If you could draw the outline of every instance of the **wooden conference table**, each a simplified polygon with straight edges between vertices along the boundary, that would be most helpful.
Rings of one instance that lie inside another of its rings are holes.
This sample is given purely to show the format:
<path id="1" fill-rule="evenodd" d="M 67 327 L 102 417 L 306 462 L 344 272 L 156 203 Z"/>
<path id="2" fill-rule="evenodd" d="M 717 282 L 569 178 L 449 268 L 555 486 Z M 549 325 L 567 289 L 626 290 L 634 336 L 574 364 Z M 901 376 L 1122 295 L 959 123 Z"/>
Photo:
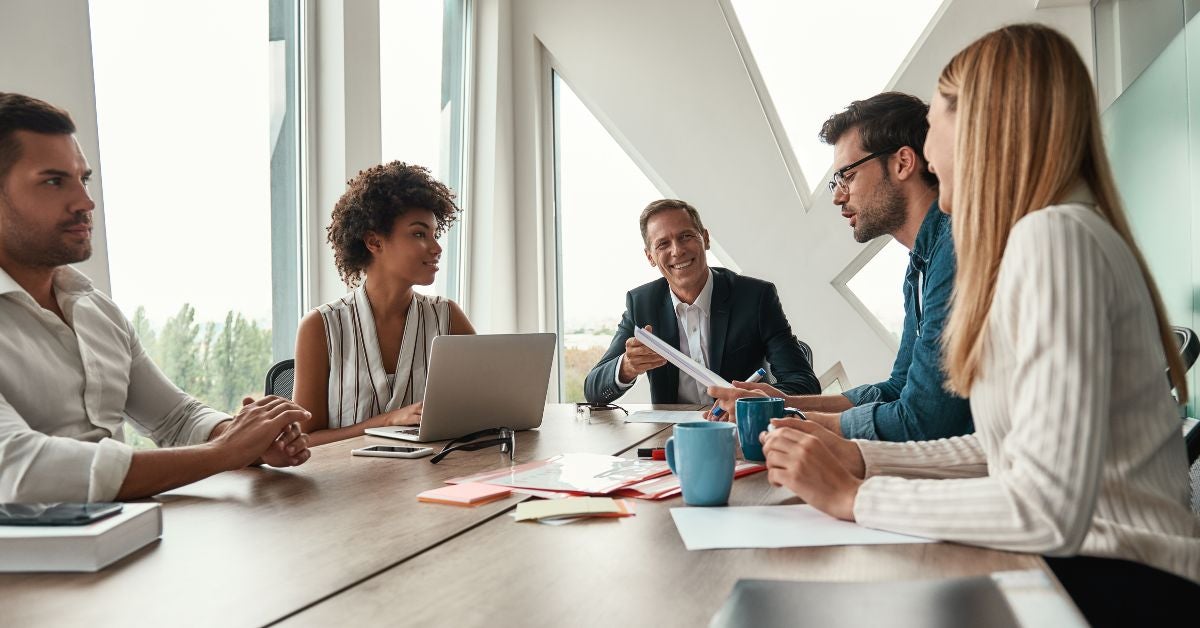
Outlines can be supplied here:
<path id="1" fill-rule="evenodd" d="M 615 625 L 697 626 L 706 624 L 739 577 L 814 580 L 883 580 L 978 575 L 1000 570 L 1047 569 L 1040 557 L 942 543 L 932 544 L 755 550 L 686 551 L 668 512 L 682 500 L 636 501 L 636 516 L 624 519 L 586 521 L 558 527 L 514 522 L 508 514 L 524 496 L 517 495 L 472 509 L 419 503 L 414 496 L 449 479 L 508 464 L 508 457 L 495 449 L 453 453 L 437 466 L 423 460 L 351 457 L 350 449 L 387 440 L 366 436 L 315 448 L 309 463 L 290 470 L 250 469 L 222 474 L 162 495 L 164 528 L 162 539 L 96 574 L 0 574 L 3 625 L 173 626 L 484 625 L 498 626 Z M 637 446 L 661 445 L 670 434 L 671 425 L 626 423 L 621 412 L 594 413 L 590 420 L 576 419 L 572 404 L 548 405 L 542 428 L 517 435 L 517 464 L 572 451 L 632 456 Z M 730 505 L 797 503 L 789 491 L 771 488 L 761 472 L 735 481 Z"/>

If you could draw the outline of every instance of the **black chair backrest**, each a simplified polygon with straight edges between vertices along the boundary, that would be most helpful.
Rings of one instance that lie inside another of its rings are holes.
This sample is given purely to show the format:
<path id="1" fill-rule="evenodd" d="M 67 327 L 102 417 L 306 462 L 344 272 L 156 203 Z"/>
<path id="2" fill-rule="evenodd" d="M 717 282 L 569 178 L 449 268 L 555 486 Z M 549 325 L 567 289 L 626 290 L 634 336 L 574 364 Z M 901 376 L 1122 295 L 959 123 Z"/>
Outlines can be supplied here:
<path id="1" fill-rule="evenodd" d="M 290 400 L 293 394 L 294 382 L 294 359 L 286 359 L 275 364 L 267 371 L 265 386 L 265 394 L 278 396 Z"/>
<path id="2" fill-rule="evenodd" d="M 803 341 L 798 341 L 798 342 L 802 352 L 805 356 L 809 362 L 810 368 L 815 368 L 815 365 L 813 365 L 813 355 L 811 347 Z"/>
<path id="3" fill-rule="evenodd" d="M 1183 358 L 1185 370 L 1190 370 L 1200 355 L 1200 341 L 1194 331 L 1187 327 L 1175 326 L 1173 329 L 1180 348 L 1181 356 Z"/>
<path id="4" fill-rule="evenodd" d="M 1175 326 L 1173 329 L 1180 348 L 1181 356 L 1184 363 L 1185 371 L 1190 369 L 1200 355 L 1200 341 L 1194 331 L 1187 327 Z M 1200 426 L 1194 428 L 1185 435 L 1185 442 L 1187 450 L 1189 464 L 1195 464 L 1200 455 Z M 1200 489 L 1200 471 L 1194 465 L 1192 473 L 1193 486 Z M 1194 505 L 1200 505 L 1200 502 L 1193 501 Z M 1196 395 L 1196 391 L 1191 391 L 1192 395 Z"/>

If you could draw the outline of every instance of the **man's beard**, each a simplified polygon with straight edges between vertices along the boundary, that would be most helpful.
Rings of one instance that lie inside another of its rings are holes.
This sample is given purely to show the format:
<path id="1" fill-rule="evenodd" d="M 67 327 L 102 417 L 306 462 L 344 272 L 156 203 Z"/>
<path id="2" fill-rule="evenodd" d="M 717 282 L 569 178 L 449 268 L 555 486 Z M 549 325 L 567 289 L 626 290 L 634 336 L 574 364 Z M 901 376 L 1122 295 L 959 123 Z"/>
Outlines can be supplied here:
<path id="1" fill-rule="evenodd" d="M 92 222 L 88 212 L 78 212 L 73 219 L 57 224 L 51 234 L 36 234 L 34 228 L 21 218 L 21 213 L 14 208 L 7 196 L 0 192 L 0 215 L 3 219 L 4 228 L 0 232 L 0 245 L 7 258 L 25 266 L 34 267 L 52 268 L 84 261 L 90 258 L 92 253 L 92 246 L 90 238 L 79 244 L 65 244 L 63 229 L 78 225 L 86 225 L 90 227 Z"/>
<path id="2" fill-rule="evenodd" d="M 905 197 L 890 179 L 884 178 L 879 185 L 877 197 L 871 203 L 860 208 L 851 208 L 856 213 L 856 225 L 853 232 L 857 242 L 866 243 L 880 236 L 893 233 L 903 226 L 907 217 L 907 205 Z"/>

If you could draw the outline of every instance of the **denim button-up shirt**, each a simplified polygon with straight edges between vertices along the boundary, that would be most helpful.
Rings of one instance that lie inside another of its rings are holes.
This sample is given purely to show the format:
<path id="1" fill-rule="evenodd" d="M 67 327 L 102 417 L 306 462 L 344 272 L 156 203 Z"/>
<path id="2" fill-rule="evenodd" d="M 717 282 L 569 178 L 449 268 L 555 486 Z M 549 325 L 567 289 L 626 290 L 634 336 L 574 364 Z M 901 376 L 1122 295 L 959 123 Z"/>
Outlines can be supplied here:
<path id="1" fill-rule="evenodd" d="M 949 313 L 949 305 L 955 277 L 956 261 L 949 216 L 941 212 L 935 200 L 923 221 L 914 242 L 903 288 L 905 313 L 903 334 L 891 375 L 887 381 L 857 387 L 842 393 L 856 406 L 841 413 L 841 428 L 845 437 L 889 441 L 909 441 L 930 440 L 973 433 L 974 429 L 968 401 L 945 390 L 945 377 L 941 365 L 941 334 Z"/>

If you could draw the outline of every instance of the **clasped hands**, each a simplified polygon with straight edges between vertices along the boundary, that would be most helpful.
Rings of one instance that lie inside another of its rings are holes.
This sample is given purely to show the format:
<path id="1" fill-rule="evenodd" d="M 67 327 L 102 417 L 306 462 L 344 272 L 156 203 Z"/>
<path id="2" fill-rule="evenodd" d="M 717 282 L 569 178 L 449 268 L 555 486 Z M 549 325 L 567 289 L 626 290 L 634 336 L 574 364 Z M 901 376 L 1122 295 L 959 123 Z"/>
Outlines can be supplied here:
<path id="1" fill-rule="evenodd" d="M 243 407 L 233 419 L 220 423 L 214 430 L 210 443 L 219 448 L 231 469 L 241 468 L 253 464 L 265 464 L 275 467 L 298 466 L 309 459 L 308 436 L 303 432 L 302 423 L 311 417 L 310 413 L 291 401 L 275 396 L 268 396 L 257 400 L 247 396 L 243 400 Z"/>

